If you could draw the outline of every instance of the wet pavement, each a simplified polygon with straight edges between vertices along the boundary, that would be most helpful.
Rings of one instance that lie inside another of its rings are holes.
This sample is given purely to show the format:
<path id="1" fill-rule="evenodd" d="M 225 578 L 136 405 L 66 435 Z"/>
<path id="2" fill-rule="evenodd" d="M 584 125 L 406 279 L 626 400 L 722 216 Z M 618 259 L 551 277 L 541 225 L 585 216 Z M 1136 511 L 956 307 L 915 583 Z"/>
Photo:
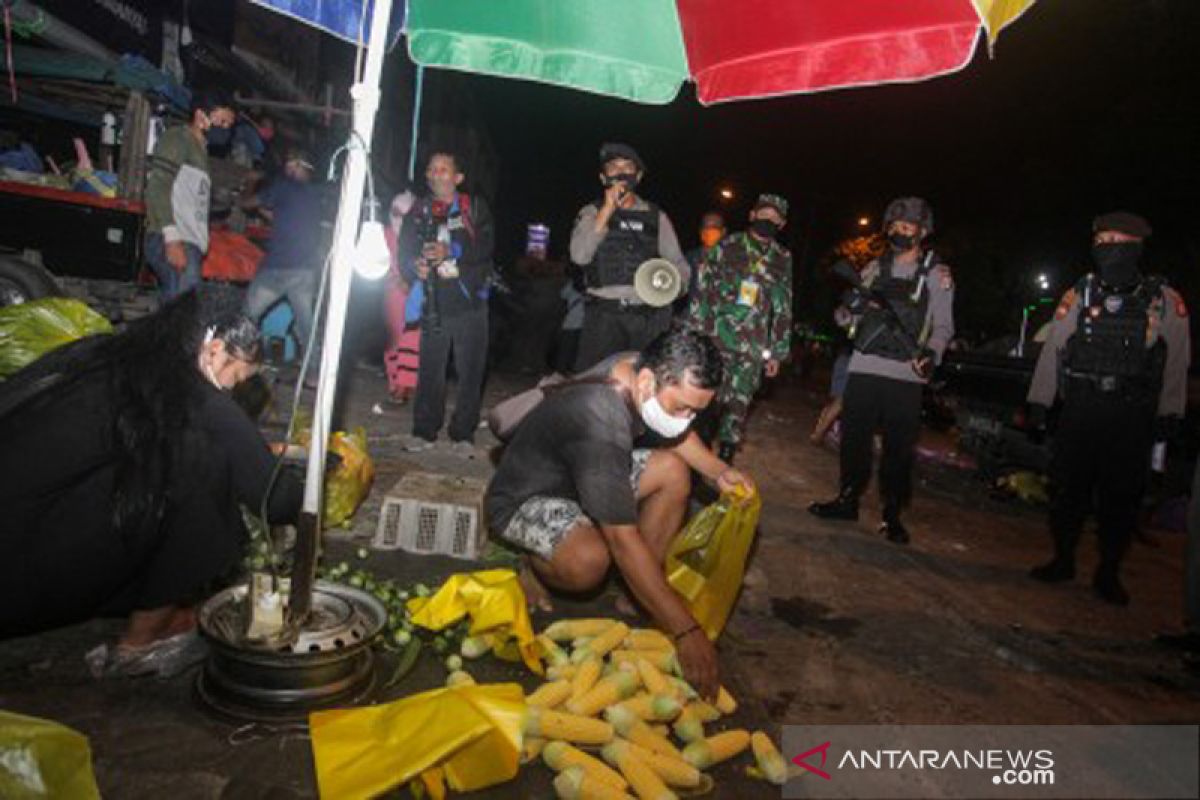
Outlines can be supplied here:
<path id="1" fill-rule="evenodd" d="M 1129 608 L 1108 607 L 1092 598 L 1087 584 L 1095 553 L 1089 536 L 1082 547 L 1080 577 L 1074 584 L 1042 586 L 1026 578 L 1027 569 L 1047 556 L 1049 541 L 1041 511 L 991 498 L 988 487 L 960 470 L 923 463 L 910 522 L 915 541 L 907 549 L 889 544 L 874 532 L 879 510 L 870 498 L 859 524 L 820 522 L 803 511 L 808 502 L 828 496 L 836 483 L 836 453 L 806 442 L 821 394 L 795 382 L 779 385 L 755 410 L 747 449 L 739 462 L 761 483 L 764 508 L 749 590 L 720 644 L 724 683 L 742 700 L 738 713 L 720 726 L 764 728 L 777 736 L 779 725 L 813 723 L 1061 723 L 1192 722 L 1200 718 L 1200 678 L 1150 640 L 1155 631 L 1177 627 L 1180 620 L 1183 536 L 1155 533 L 1154 546 L 1136 544 L 1128 560 L 1127 583 L 1134 600 Z M 83 653 L 117 634 L 119 622 L 96 621 L 0 645 L 0 708 L 55 719 L 89 735 L 98 782 L 106 798 L 219 799 L 316 797 L 309 741 L 303 729 L 233 724 L 209 716 L 193 700 L 194 671 L 176 678 L 93 681 L 83 663 Z M 489 436 L 481 431 L 477 458 L 468 460 L 440 449 L 415 456 L 400 451 L 400 436 L 408 431 L 409 408 L 383 405 L 384 379 L 373 371 L 351 370 L 343 420 L 366 428 L 378 471 L 373 491 L 348 530 L 329 535 L 328 558 L 358 562 L 353 552 L 373 536 L 385 492 L 408 468 L 487 477 Z M 431 584 L 477 563 L 372 551 L 364 565 L 379 575 Z M 778 797 L 777 790 L 743 776 L 744 758 L 715 770 L 716 798 Z M 540 765 L 523 768 L 517 780 L 475 795 L 490 798 L 552 798 L 549 771 Z M 376 699 L 387 699 L 441 685 L 445 670 L 428 655 L 408 677 Z M 529 687 L 537 680 L 519 667 L 486 657 L 469 668 L 479 682 L 516 680 Z M 614 615 L 612 589 L 590 603 L 560 601 L 557 615 Z M 532 382 L 530 376 L 494 376 L 489 385 L 489 402 Z M 390 675 L 394 656 L 383 653 L 380 672 Z"/>

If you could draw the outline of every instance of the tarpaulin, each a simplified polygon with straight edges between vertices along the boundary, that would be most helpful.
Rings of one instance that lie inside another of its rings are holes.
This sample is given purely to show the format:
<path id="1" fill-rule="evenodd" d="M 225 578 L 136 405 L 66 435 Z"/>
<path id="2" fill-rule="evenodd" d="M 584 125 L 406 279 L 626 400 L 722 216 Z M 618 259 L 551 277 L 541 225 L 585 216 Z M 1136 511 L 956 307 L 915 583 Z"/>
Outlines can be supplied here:
<path id="1" fill-rule="evenodd" d="M 525 710 L 524 691 L 519 684 L 483 684 L 437 689 L 382 705 L 312 713 L 309 726 L 320 797 L 348 800 L 376 797 L 413 779 L 424 779 L 427 785 L 440 785 L 442 778 L 456 791 L 476 790 L 512 779 L 517 772 L 522 742 L 521 723 Z"/>
<path id="2" fill-rule="evenodd" d="M 434 631 L 440 630 L 467 616 L 471 618 L 470 635 L 491 634 L 496 642 L 495 652 L 502 657 L 510 652 L 538 674 L 542 673 L 526 599 L 515 572 L 507 568 L 451 575 L 433 596 L 426 598 L 412 598 L 407 604 L 412 623 Z M 505 646 L 515 641 L 515 650 Z"/>

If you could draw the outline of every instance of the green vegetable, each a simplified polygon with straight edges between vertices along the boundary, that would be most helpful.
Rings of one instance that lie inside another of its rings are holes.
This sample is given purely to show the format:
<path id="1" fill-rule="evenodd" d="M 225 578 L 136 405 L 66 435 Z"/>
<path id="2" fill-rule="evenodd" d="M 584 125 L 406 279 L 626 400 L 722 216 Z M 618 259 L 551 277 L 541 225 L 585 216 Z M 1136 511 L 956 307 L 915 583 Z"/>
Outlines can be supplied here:
<path id="1" fill-rule="evenodd" d="M 452 672 L 461 670 L 463 666 L 463 660 L 461 656 L 454 654 L 452 654 L 445 659 L 445 666 L 448 671 Z"/>
<path id="2" fill-rule="evenodd" d="M 361 547 L 357 550 L 356 554 L 359 559 L 367 559 L 369 556 L 369 551 L 366 547 Z"/>
<path id="3" fill-rule="evenodd" d="M 406 646 L 413 638 L 410 632 L 402 630 L 394 632 L 393 639 L 396 644 L 400 646 Z"/>
<path id="4" fill-rule="evenodd" d="M 393 686 L 405 677 L 411 670 L 415 664 L 420 653 L 422 645 L 420 638 L 411 638 L 407 643 L 398 660 L 396 668 L 392 675 L 385 685 L 384 689 Z"/>

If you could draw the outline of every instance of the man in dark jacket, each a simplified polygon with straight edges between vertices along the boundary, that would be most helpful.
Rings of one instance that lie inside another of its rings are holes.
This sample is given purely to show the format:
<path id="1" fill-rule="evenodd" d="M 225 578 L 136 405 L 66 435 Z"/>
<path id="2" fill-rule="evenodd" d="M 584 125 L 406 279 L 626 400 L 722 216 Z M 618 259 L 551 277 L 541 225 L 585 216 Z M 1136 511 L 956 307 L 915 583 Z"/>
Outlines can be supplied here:
<path id="1" fill-rule="evenodd" d="M 433 448 L 444 421 L 447 373 L 452 356 L 458 383 L 455 411 L 448 430 L 454 452 L 469 458 L 474 456 L 473 434 L 478 426 L 488 343 L 488 298 L 492 266 L 494 230 L 491 212 L 483 198 L 458 191 L 465 177 L 461 157 L 442 149 L 430 156 L 425 175 L 431 194 L 414 206 L 400 234 L 399 263 L 409 283 L 420 281 L 425 304 L 421 317 L 421 347 L 412 436 L 406 447 L 411 453 Z"/>
<path id="2" fill-rule="evenodd" d="M 671 308 L 646 306 L 634 290 L 634 276 L 638 267 L 648 259 L 660 257 L 672 262 L 680 272 L 682 286 L 688 286 L 691 270 L 682 252 L 670 219 L 658 206 L 640 197 L 636 191 L 645 171 L 644 162 L 634 149 L 627 144 L 611 143 L 601 147 L 599 179 L 605 191 L 602 199 L 586 205 L 578 214 L 570 239 L 570 254 L 573 262 L 583 267 L 587 286 L 585 317 L 576 365 L 576 371 L 586 370 L 608 356 L 618 352 L 640 350 L 671 325 Z"/>

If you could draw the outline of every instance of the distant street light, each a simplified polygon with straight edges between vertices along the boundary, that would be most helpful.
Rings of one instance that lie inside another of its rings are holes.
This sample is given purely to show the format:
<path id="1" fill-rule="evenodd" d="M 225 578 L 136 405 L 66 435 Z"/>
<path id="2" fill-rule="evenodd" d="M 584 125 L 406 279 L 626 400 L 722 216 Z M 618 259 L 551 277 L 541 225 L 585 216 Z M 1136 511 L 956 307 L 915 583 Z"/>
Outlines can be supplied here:
<path id="1" fill-rule="evenodd" d="M 732 189 L 728 187 L 722 187 L 719 191 L 720 197 L 725 200 L 732 200 L 734 196 L 734 193 Z"/>
<path id="2" fill-rule="evenodd" d="M 1050 277 L 1045 273 L 1040 273 L 1035 277 L 1035 282 L 1038 288 L 1043 291 L 1047 291 L 1051 288 Z"/>
<path id="3" fill-rule="evenodd" d="M 865 216 L 858 218 L 858 223 L 859 227 L 865 227 L 869 226 L 870 222 L 870 218 Z"/>

